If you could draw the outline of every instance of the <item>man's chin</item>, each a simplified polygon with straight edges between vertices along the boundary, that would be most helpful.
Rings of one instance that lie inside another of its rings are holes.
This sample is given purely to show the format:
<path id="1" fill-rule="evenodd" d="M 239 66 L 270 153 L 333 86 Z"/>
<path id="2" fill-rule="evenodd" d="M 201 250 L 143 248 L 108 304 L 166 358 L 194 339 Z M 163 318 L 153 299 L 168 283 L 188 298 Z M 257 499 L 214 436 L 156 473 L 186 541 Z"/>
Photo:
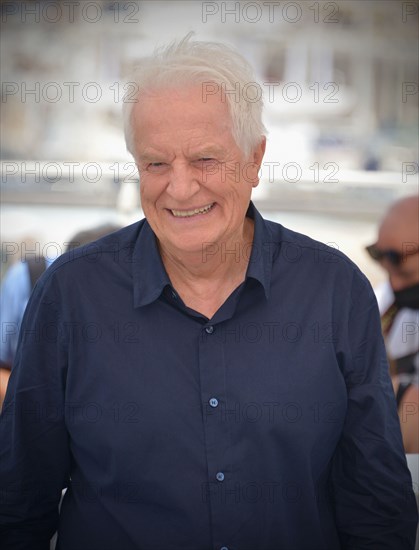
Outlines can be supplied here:
<path id="1" fill-rule="evenodd" d="M 202 258 L 203 264 L 209 261 L 211 257 L 215 255 L 219 248 L 216 241 L 215 234 L 213 239 L 210 234 L 196 236 L 194 239 L 192 235 L 186 235 L 178 234 L 172 236 L 169 238 L 158 239 L 159 243 L 159 247 L 161 251 L 180 257 L 185 256 L 198 259 Z"/>
<path id="2" fill-rule="evenodd" d="M 199 239 L 201 240 L 186 242 L 188 243 L 176 243 L 176 249 L 179 254 L 184 254 L 190 256 L 201 256 L 204 263 L 209 261 L 210 257 L 216 253 L 218 248 L 217 243 L 209 239 Z"/>

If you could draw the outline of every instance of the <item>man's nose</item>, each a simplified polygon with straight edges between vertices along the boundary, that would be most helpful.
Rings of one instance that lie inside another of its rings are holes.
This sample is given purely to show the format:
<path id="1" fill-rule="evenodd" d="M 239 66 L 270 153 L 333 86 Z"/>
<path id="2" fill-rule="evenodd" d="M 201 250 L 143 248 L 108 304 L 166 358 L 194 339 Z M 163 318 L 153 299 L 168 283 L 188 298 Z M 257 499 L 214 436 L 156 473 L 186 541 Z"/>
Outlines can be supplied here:
<path id="1" fill-rule="evenodd" d="M 191 168 L 183 163 L 173 164 L 169 174 L 169 180 L 166 191 L 170 196 L 178 202 L 185 202 L 196 194 L 200 188 L 200 183 L 198 179 Z"/>

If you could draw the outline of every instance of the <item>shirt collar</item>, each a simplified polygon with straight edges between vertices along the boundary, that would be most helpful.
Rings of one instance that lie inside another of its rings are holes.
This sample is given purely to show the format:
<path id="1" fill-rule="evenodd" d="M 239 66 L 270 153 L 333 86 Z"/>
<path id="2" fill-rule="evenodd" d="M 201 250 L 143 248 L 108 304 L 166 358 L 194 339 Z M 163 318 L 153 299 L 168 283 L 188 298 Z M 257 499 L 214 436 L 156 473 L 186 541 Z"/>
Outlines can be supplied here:
<path id="1" fill-rule="evenodd" d="M 133 269 L 134 307 L 139 307 L 147 305 L 158 299 L 166 286 L 171 284 L 161 258 L 157 243 L 157 239 L 149 224 L 145 219 L 134 246 L 133 255 Z M 269 298 L 273 251 L 269 230 L 266 223 L 252 202 L 250 202 L 246 215 L 254 220 L 254 237 L 246 277 L 257 280 L 263 286 L 266 298 Z"/>
<path id="2" fill-rule="evenodd" d="M 159 297 L 166 286 L 170 284 L 170 280 L 164 267 L 157 244 L 157 239 L 146 218 L 134 246 L 133 257 L 133 271 L 134 307 L 139 307 L 147 305 L 153 302 Z"/>
<path id="3" fill-rule="evenodd" d="M 254 233 L 252 250 L 250 256 L 249 263 L 245 279 L 252 278 L 260 282 L 264 289 L 266 298 L 269 298 L 274 248 L 275 244 L 272 240 L 272 237 L 266 222 L 261 215 L 252 202 L 250 202 L 246 215 L 254 220 Z"/>

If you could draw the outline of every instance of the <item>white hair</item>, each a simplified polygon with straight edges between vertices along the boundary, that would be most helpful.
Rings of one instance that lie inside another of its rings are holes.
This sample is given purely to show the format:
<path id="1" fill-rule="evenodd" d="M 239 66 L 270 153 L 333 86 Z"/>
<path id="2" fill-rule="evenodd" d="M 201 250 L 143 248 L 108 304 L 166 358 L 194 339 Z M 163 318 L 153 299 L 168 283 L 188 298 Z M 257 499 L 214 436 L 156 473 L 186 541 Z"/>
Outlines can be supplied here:
<path id="1" fill-rule="evenodd" d="M 257 84 L 250 64 L 237 52 L 228 46 L 220 43 L 199 41 L 191 41 L 192 31 L 184 38 L 154 52 L 151 56 L 143 58 L 130 79 L 130 85 L 123 101 L 124 125 L 125 138 L 128 151 L 134 156 L 134 132 L 132 116 L 133 107 L 143 93 L 160 89 L 166 89 L 202 83 L 203 99 L 219 90 L 229 109 L 232 125 L 232 134 L 237 145 L 247 157 L 267 133 L 262 121 L 263 98 L 261 86 Z M 245 93 L 251 89 L 258 90 L 256 94 Z M 135 96 L 132 94 L 135 85 Z"/>

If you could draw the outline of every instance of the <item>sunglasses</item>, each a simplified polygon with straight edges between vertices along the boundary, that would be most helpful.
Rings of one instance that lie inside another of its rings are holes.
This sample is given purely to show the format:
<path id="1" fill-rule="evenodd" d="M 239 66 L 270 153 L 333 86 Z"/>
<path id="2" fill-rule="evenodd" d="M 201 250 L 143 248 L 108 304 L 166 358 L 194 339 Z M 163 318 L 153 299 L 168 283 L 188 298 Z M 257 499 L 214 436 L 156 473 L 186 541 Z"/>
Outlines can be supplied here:
<path id="1" fill-rule="evenodd" d="M 372 259 L 376 261 L 381 261 L 386 258 L 392 265 L 397 266 L 401 264 L 407 256 L 418 254 L 419 250 L 407 251 L 403 253 L 393 250 L 381 250 L 374 244 L 364 247 Z"/>

